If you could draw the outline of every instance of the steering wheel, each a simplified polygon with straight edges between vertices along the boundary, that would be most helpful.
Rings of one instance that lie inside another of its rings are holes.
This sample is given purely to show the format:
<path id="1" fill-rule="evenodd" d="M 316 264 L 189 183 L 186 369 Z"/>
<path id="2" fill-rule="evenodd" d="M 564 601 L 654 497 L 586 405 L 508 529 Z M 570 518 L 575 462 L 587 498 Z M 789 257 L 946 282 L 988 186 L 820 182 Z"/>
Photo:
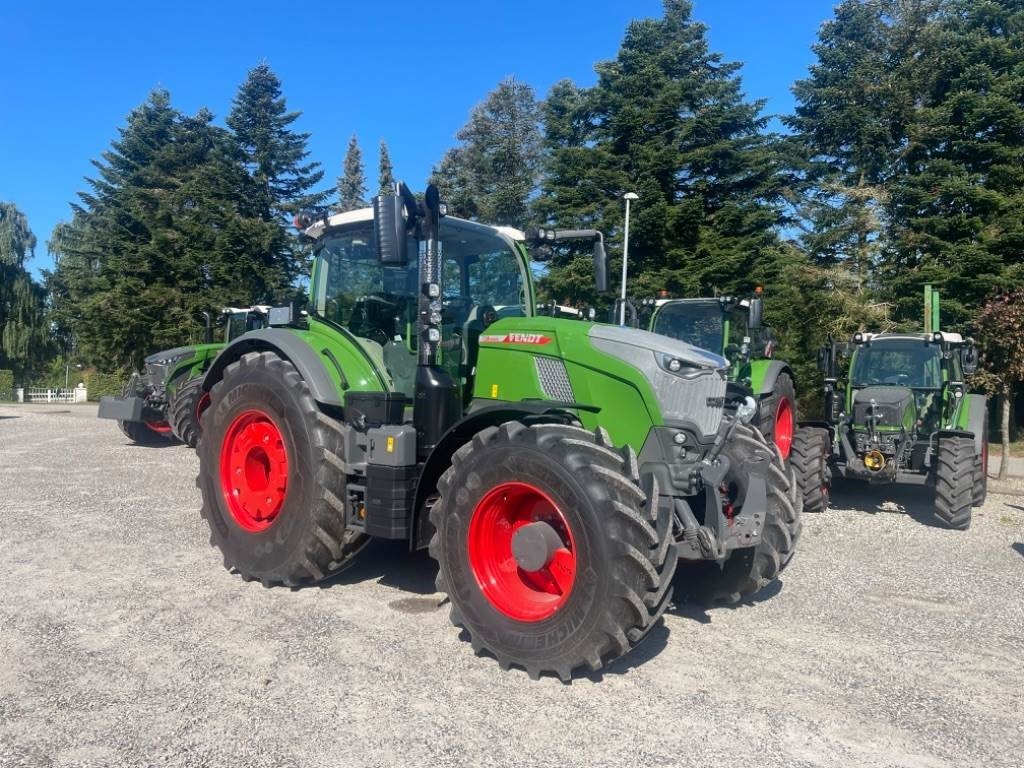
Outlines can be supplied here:
<path id="1" fill-rule="evenodd" d="M 391 340 L 387 333 L 381 328 L 375 326 L 367 329 L 364 337 L 372 340 L 384 346 L 388 344 Z"/>

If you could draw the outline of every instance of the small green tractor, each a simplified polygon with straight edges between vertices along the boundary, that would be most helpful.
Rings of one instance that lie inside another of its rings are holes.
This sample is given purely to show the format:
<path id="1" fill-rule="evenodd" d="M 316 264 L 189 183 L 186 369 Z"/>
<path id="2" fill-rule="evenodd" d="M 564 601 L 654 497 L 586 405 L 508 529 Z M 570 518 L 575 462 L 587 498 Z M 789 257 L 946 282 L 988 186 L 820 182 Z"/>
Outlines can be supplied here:
<path id="1" fill-rule="evenodd" d="M 376 197 L 372 208 L 298 222 L 315 249 L 308 308 L 276 307 L 269 312 L 269 327 L 240 337 L 223 349 L 202 380 L 212 402 L 201 418 L 204 436 L 198 447 L 203 513 L 226 567 L 266 586 L 300 586 L 324 580 L 350 563 L 373 537 L 404 540 L 411 551 L 427 549 L 440 565 L 436 587 L 450 599 L 452 621 L 466 630 L 476 653 L 489 653 L 503 666 L 569 679 L 581 667 L 595 672 L 638 645 L 659 621 L 676 588 L 701 600 L 738 601 L 773 580 L 793 554 L 797 519 L 788 478 L 775 449 L 749 426 L 757 407 L 750 399 L 729 400 L 725 360 L 713 353 L 650 332 L 537 314 L 528 238 L 520 231 L 445 216 L 433 185 L 421 201 L 399 184 L 394 194 Z M 550 232 L 552 239 L 593 238 L 596 288 L 606 290 L 607 262 L 599 232 Z"/>
<path id="2" fill-rule="evenodd" d="M 145 358 L 143 370 L 132 374 L 119 397 L 103 397 L 99 409 L 98 417 L 116 420 L 123 433 L 134 442 L 143 445 L 160 445 L 176 439 L 194 448 L 200 436 L 199 417 L 209 401 L 201 389 L 202 376 L 219 352 L 230 342 L 245 333 L 265 326 L 268 306 L 254 306 L 247 308 L 226 308 L 221 312 L 220 335 L 223 340 L 215 342 L 212 321 L 209 313 L 204 313 L 206 322 L 204 343 L 157 352 Z"/>
<path id="3" fill-rule="evenodd" d="M 983 505 L 987 492 L 988 446 L 988 413 L 986 396 L 968 393 L 964 378 L 977 370 L 977 351 L 971 339 L 940 330 L 939 293 L 926 285 L 924 333 L 855 333 L 850 344 L 830 343 L 819 352 L 819 365 L 825 376 L 825 424 L 830 438 L 824 448 L 834 475 L 874 483 L 895 483 L 934 486 L 936 515 L 945 526 L 963 530 L 970 526 L 972 508 Z M 845 380 L 841 379 L 841 359 L 850 358 Z"/>

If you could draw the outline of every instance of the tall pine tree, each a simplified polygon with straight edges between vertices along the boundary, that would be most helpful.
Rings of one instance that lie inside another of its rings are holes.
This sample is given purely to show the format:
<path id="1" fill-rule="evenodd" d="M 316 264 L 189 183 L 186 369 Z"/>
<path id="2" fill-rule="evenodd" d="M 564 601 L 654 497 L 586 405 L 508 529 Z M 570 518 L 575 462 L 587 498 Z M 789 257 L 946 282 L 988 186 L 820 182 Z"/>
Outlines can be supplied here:
<path id="1" fill-rule="evenodd" d="M 434 171 L 432 181 L 438 184 L 444 200 L 456 215 L 483 220 L 489 223 L 525 226 L 530 218 L 530 200 L 536 189 L 540 170 L 541 149 L 539 125 L 540 115 L 533 88 L 512 78 L 507 78 L 472 110 L 469 121 L 456 135 L 460 145 L 448 151 Z"/>
<path id="2" fill-rule="evenodd" d="M 378 194 L 384 194 L 392 192 L 396 181 L 393 167 L 385 140 L 381 139 L 379 146 L 379 163 L 378 186 Z"/>
<path id="3" fill-rule="evenodd" d="M 942 289 L 944 323 L 966 324 L 989 292 L 996 288 L 1024 284 L 1024 102 L 1024 5 L 1018 0 L 948 0 L 918 56 L 922 74 L 921 88 L 902 161 L 902 173 L 892 190 L 890 252 L 882 274 L 905 320 L 919 320 L 919 285 L 929 281 Z"/>
<path id="4" fill-rule="evenodd" d="M 176 112 L 166 91 L 155 91 L 145 103 L 131 113 L 118 138 L 96 163 L 97 178 L 87 180 L 89 191 L 81 194 L 70 222 L 57 228 L 48 246 L 55 255 L 56 271 L 48 278 L 57 327 L 74 338 L 83 360 L 106 370 L 138 365 L 143 355 L 200 337 L 202 312 L 233 304 L 270 301 L 288 292 L 294 272 L 293 260 L 279 257 L 272 246 L 281 240 L 281 224 L 266 219 L 260 201 L 260 185 L 247 172 L 237 145 L 226 131 L 211 125 L 212 115 L 203 109 L 194 118 Z"/>
<path id="5" fill-rule="evenodd" d="M 349 142 L 343 165 L 343 174 L 337 179 L 337 189 L 339 200 L 337 209 L 340 213 L 366 207 L 366 181 L 361 152 L 356 135 L 353 134 Z"/>
<path id="6" fill-rule="evenodd" d="M 693 20 L 688 0 L 665 0 L 663 18 L 633 21 L 629 26 L 616 60 L 597 64 L 598 84 L 582 91 L 565 82 L 553 87 L 545 106 L 547 171 L 536 210 L 548 223 L 563 226 L 595 226 L 610 235 L 616 247 L 621 241 L 624 192 L 637 192 L 641 199 L 633 207 L 630 238 L 630 273 L 633 294 L 651 293 L 662 288 L 683 296 L 749 289 L 756 278 L 756 267 L 778 249 L 774 227 L 781 221 L 781 187 L 776 152 L 764 130 L 767 119 L 760 115 L 762 102 L 745 100 L 738 73 L 740 64 L 722 62 L 721 56 L 708 50 L 705 26 Z M 556 256 L 549 269 L 545 285 L 552 298 L 569 301 L 591 298 L 589 270 L 584 259 L 569 254 Z"/>

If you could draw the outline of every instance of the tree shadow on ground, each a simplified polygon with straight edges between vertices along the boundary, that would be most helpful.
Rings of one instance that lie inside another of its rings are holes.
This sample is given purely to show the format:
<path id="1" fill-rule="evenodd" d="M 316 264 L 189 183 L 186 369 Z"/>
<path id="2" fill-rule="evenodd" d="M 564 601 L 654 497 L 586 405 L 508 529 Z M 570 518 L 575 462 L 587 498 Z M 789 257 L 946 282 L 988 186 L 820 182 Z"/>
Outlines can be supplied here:
<path id="1" fill-rule="evenodd" d="M 1011 548 L 1023 557 L 1024 557 L 1024 543 L 1018 542 L 1012 544 Z"/>
<path id="2" fill-rule="evenodd" d="M 831 493 L 830 507 L 840 509 L 851 509 L 869 514 L 906 514 L 917 522 L 930 527 L 948 530 L 935 516 L 934 490 L 926 486 L 897 485 L 895 484 L 873 485 L 851 481 L 834 483 Z"/>
<path id="3" fill-rule="evenodd" d="M 0 415 L 0 420 L 9 419 L 13 419 L 20 418 L 20 416 L 14 415 Z"/>

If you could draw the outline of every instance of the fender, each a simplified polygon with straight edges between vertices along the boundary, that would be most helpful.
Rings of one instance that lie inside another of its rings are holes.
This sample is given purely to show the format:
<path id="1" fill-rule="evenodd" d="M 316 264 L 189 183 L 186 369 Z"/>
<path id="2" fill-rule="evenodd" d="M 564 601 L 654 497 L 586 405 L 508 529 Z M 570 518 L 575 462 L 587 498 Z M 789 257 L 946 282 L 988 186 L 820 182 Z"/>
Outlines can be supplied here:
<path id="1" fill-rule="evenodd" d="M 309 344 L 295 334 L 281 328 L 265 328 L 244 334 L 224 348 L 205 374 L 202 386 L 203 391 L 209 391 L 223 376 L 224 369 L 230 364 L 250 352 L 272 351 L 289 361 L 308 385 L 315 400 L 320 403 L 343 408 L 343 394 L 334 383 L 329 375 L 324 361 Z"/>
<path id="2" fill-rule="evenodd" d="M 772 394 L 778 377 L 783 373 L 788 374 L 796 386 L 796 378 L 792 370 L 786 362 L 778 360 L 764 360 L 751 362 L 752 386 L 756 397 Z M 760 381 L 756 374 L 760 373 Z M 763 365 L 758 363 L 768 363 Z"/>
<path id="3" fill-rule="evenodd" d="M 433 531 L 424 507 L 430 496 L 435 493 L 438 480 L 451 463 L 452 455 L 464 444 L 470 441 L 475 434 L 487 427 L 526 417 L 538 417 L 545 422 L 568 423 L 578 422 L 578 418 L 568 409 L 594 410 L 590 407 L 572 403 L 532 402 L 505 402 L 485 401 L 492 404 L 468 411 L 466 415 L 446 432 L 427 458 L 417 484 L 409 528 L 410 536 L 410 552 L 428 546 Z"/>
<path id="4" fill-rule="evenodd" d="M 974 439 L 976 455 L 982 455 L 983 443 L 988 437 L 985 433 L 984 427 L 987 410 L 987 399 L 985 395 L 977 394 L 968 394 L 965 399 L 968 410 L 965 428 L 967 432 L 971 433 Z"/>

